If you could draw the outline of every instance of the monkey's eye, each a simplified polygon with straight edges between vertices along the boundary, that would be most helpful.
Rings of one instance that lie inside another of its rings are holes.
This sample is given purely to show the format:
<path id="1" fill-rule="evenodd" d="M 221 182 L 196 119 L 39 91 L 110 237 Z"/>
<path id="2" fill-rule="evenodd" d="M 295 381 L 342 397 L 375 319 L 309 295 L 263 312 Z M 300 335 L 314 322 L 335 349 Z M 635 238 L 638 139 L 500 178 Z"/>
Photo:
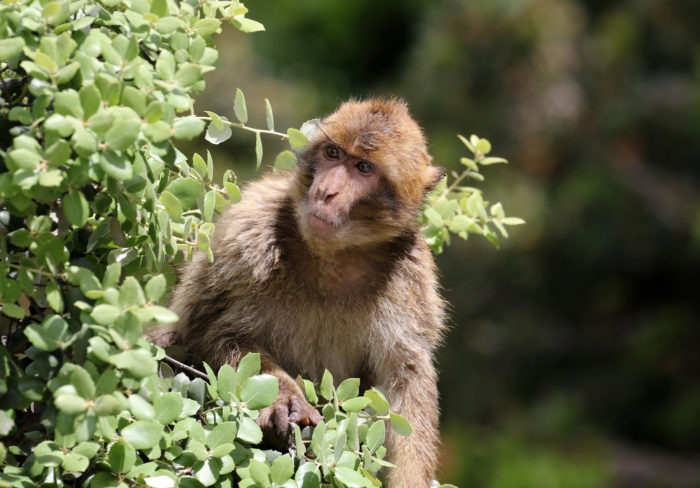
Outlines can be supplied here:
<path id="1" fill-rule="evenodd" d="M 373 165 L 370 163 L 366 161 L 359 161 L 356 165 L 357 170 L 363 175 L 368 175 L 372 173 L 373 171 Z"/>
<path id="2" fill-rule="evenodd" d="M 340 149 L 337 146 L 333 145 L 329 145 L 325 147 L 325 154 L 328 159 L 333 160 L 339 159 L 341 155 Z"/>

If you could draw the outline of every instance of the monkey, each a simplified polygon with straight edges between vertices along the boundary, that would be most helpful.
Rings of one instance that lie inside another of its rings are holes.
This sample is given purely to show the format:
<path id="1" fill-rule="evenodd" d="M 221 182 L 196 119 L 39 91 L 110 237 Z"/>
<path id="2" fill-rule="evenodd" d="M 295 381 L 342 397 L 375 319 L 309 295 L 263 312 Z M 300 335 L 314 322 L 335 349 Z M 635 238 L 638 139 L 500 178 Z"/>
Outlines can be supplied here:
<path id="1" fill-rule="evenodd" d="M 290 424 L 315 425 L 322 419 L 293 378 L 304 373 L 317 382 L 327 368 L 337 380 L 358 376 L 363 386 L 376 385 L 385 392 L 393 410 L 407 418 L 414 430 L 408 437 L 387 433 L 387 458 L 398 467 L 385 474 L 388 487 L 429 487 L 437 464 L 438 434 L 437 376 L 432 357 L 445 331 L 445 304 L 439 293 L 436 265 L 420 231 L 419 214 L 426 195 L 443 176 L 443 170 L 433 165 L 422 130 L 412 118 L 404 101 L 390 97 L 348 101 L 318 123 L 293 172 L 271 174 L 247 185 L 240 202 L 229 207 L 218 220 L 212 241 L 213 263 L 201 252 L 186 266 L 172 296 L 170 306 L 180 319 L 173 327 L 154 331 L 149 338 L 162 347 L 174 342 L 185 347 L 195 361 L 206 361 L 213 367 L 237 363 L 248 352 L 260 352 L 263 372 L 277 376 L 280 391 L 273 405 L 261 410 L 258 420 L 267 442 L 280 446 L 288 445 Z"/>

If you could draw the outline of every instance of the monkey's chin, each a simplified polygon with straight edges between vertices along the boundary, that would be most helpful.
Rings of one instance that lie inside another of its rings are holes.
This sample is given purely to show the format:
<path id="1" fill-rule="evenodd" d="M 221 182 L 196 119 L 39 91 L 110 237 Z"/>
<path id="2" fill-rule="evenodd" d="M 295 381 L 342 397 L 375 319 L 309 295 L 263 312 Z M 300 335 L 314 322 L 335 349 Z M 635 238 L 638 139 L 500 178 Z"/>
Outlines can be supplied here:
<path id="1" fill-rule="evenodd" d="M 336 241 L 341 227 L 315 215 L 309 214 L 306 220 L 307 238 L 314 243 L 323 245 L 324 247 L 329 245 Z"/>

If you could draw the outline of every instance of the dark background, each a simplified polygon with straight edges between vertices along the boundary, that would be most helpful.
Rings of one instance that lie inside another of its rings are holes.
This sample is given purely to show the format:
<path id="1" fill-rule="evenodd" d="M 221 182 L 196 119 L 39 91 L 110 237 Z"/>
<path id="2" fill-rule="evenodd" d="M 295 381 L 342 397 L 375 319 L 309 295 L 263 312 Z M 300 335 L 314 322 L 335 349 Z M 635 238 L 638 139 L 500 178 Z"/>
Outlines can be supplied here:
<path id="1" fill-rule="evenodd" d="M 218 41 L 221 54 L 217 71 L 207 77 L 208 86 L 197 107 L 231 117 L 235 87 L 245 91 L 253 126 L 264 127 L 264 97 L 270 98 L 279 128 L 298 127 L 304 120 L 332 111 L 340 102 L 352 96 L 393 95 L 404 97 L 427 133 L 436 164 L 455 168 L 464 151 L 455 135 L 476 133 L 491 140 L 496 155 L 508 158 L 511 164 L 486 168 L 485 196 L 503 203 L 507 213 L 527 220 L 498 251 L 479 237 L 456 241 L 438 258 L 453 326 L 439 357 L 444 452 L 440 480 L 466 487 L 522 488 L 589 487 L 700 487 L 700 330 L 697 277 L 700 271 L 700 3 L 696 0 L 567 1 L 563 0 L 403 0 L 328 2 L 313 0 L 248 1 L 249 16 L 264 23 L 268 32 L 245 36 L 229 28 Z M 242 178 L 254 177 L 254 140 L 248 133 L 236 132 L 231 142 L 210 148 L 220 166 L 230 164 Z M 281 144 L 267 138 L 264 162 L 271 162 Z"/>

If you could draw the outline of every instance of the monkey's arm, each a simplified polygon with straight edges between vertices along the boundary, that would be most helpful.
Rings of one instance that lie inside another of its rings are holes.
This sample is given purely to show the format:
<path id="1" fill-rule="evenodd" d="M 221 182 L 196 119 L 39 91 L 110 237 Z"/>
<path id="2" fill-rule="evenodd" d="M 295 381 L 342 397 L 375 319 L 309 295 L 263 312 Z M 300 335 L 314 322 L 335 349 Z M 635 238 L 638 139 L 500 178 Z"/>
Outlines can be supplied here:
<path id="1" fill-rule="evenodd" d="M 386 474 L 389 488 L 428 488 L 433 478 L 438 456 L 438 398 L 436 373 L 430 355 L 423 351 L 415 351 L 407 354 L 402 360 L 399 356 L 394 357 L 380 382 L 385 389 L 393 410 L 406 418 L 414 429 L 408 437 L 401 436 L 392 431 L 388 432 L 387 441 L 390 462 L 394 463 L 398 468 L 388 470 Z"/>

